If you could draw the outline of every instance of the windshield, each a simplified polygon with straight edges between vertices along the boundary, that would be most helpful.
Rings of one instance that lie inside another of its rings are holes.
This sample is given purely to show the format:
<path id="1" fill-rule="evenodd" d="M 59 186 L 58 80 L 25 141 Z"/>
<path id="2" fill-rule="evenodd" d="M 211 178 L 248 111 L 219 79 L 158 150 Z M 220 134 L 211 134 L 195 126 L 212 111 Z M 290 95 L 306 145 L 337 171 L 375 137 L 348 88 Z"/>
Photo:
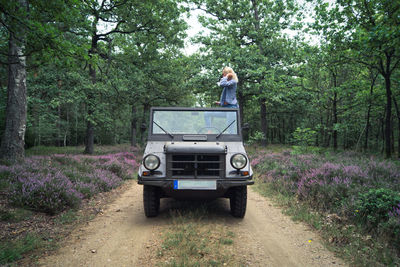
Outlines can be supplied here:
<path id="1" fill-rule="evenodd" d="M 163 110 L 157 110 L 153 112 L 153 121 L 152 134 L 219 134 L 224 131 L 222 134 L 238 134 L 237 123 L 237 114 L 236 110 L 230 111 L 185 111 Z"/>

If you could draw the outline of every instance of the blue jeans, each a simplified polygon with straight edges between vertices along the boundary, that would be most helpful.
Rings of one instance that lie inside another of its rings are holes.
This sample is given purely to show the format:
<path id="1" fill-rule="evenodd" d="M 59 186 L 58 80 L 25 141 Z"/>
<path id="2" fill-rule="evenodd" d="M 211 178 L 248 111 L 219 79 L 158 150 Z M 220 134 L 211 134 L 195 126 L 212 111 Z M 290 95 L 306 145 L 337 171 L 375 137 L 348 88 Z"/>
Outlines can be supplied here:
<path id="1" fill-rule="evenodd" d="M 239 107 L 238 104 L 225 104 L 227 105 L 222 105 L 222 107 L 231 108 L 238 108 Z"/>

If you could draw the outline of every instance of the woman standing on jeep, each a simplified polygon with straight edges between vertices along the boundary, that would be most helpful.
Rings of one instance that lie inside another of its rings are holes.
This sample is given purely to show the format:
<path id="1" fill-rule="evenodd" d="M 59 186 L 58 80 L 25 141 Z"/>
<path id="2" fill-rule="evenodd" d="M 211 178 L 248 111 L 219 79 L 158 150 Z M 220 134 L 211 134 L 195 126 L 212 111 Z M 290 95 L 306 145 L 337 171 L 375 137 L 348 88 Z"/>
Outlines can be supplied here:
<path id="1" fill-rule="evenodd" d="M 238 108 L 238 103 L 236 97 L 236 92 L 237 88 L 238 80 L 237 76 L 233 69 L 229 67 L 225 67 L 222 72 L 222 76 L 223 76 L 218 84 L 218 85 L 222 87 L 223 89 L 221 96 L 220 101 L 214 102 L 217 104 L 223 107 L 236 108 Z"/>

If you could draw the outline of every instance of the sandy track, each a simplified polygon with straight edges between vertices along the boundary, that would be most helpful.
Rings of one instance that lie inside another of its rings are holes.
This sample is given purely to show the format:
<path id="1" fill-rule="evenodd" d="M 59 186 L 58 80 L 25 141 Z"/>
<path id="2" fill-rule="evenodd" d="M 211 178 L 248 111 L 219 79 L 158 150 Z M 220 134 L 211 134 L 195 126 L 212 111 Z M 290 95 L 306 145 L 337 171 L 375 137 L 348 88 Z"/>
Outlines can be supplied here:
<path id="1" fill-rule="evenodd" d="M 39 265 L 48 266 L 134 266 L 142 246 L 154 233 L 158 232 L 157 228 L 162 224 L 158 218 L 148 221 L 143 214 L 142 201 L 142 187 L 137 185 L 135 181 L 132 181 L 132 186 L 126 191 L 115 201 L 111 204 L 99 215 L 85 226 L 74 231 L 61 249 L 54 255 L 45 258 L 39 261 Z"/>
<path id="2" fill-rule="evenodd" d="M 245 218 L 235 227 L 236 231 L 239 235 L 239 243 L 243 249 L 248 249 L 253 252 L 249 264 L 251 266 L 345 266 L 342 260 L 338 259 L 321 244 L 319 236 L 302 223 L 295 223 L 288 217 L 282 214 L 281 210 L 273 205 L 271 201 L 261 196 L 252 190 L 248 190 L 248 204 Z"/>
<path id="3" fill-rule="evenodd" d="M 156 218 L 146 219 L 143 213 L 142 200 L 142 187 L 132 181 L 130 187 L 100 215 L 83 227 L 74 231 L 59 251 L 54 255 L 41 259 L 38 265 L 45 266 L 147 266 L 151 266 L 154 261 L 142 261 L 147 253 L 147 258 L 156 257 L 156 252 L 149 248 L 149 244 L 160 243 L 160 232 L 169 224 L 169 209 L 179 207 L 180 203 L 173 200 L 162 200 L 160 216 Z M 302 224 L 293 222 L 268 200 L 249 189 L 246 217 L 242 220 L 230 217 L 228 200 L 222 199 L 215 201 L 210 207 L 210 219 L 204 222 L 213 227 L 214 223 L 229 225 L 235 233 L 234 248 L 238 255 L 243 255 L 243 261 L 250 266 L 344 266 L 345 264 L 322 246 L 317 235 Z"/>

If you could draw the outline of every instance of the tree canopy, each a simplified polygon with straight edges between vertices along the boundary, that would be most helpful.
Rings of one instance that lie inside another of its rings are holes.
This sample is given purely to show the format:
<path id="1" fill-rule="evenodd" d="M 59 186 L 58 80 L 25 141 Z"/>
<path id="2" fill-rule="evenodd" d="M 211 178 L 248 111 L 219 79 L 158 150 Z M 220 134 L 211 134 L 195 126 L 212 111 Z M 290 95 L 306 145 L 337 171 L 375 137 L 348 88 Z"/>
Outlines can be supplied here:
<path id="1" fill-rule="evenodd" d="M 85 145 L 85 153 L 93 153 L 93 145 L 129 142 L 133 145 L 144 142 L 150 106 L 213 106 L 220 96 L 222 90 L 216 85 L 224 66 L 231 66 L 239 77 L 237 96 L 240 108 L 242 122 L 250 125 L 245 134 L 246 142 L 258 142 L 263 145 L 278 143 L 299 145 L 303 144 L 341 149 L 360 149 L 384 153 L 386 157 L 391 157 L 395 150 L 400 154 L 399 68 L 400 64 L 400 2 L 379 0 L 362 1 L 338 0 L 334 1 L 256 0 L 223 1 L 207 0 L 181 1 L 177 0 L 155 1 L 121 0 L 15 1 L 0 0 L 0 11 L 0 134 L 2 138 L 1 156 L 13 160 L 23 157 L 25 147 L 45 145 Z M 207 31 L 194 37 L 191 43 L 200 45 L 199 51 L 189 56 L 183 52 L 188 25 L 184 18 L 193 10 L 198 10 L 202 15 L 197 19 Z"/>

